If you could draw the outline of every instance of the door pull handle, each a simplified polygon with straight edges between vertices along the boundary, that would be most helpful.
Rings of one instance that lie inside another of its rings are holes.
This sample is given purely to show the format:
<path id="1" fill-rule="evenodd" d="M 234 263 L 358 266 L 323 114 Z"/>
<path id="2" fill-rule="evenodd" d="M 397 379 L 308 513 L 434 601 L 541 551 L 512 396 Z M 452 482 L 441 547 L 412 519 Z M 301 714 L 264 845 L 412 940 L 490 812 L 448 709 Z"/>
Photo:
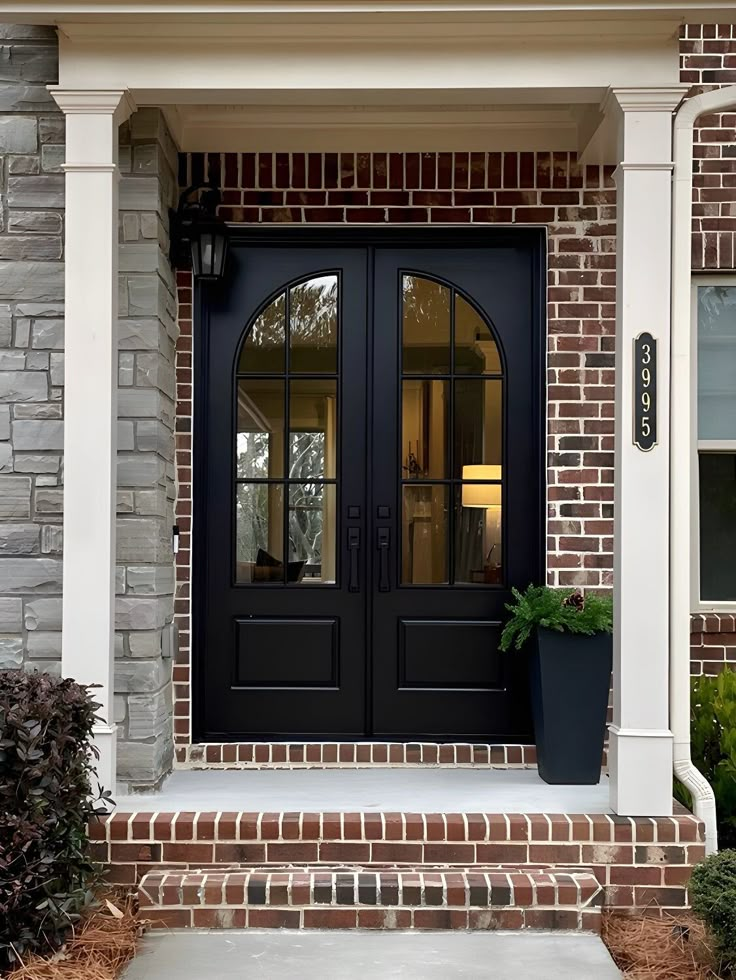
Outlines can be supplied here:
<path id="1" fill-rule="evenodd" d="M 349 577 L 348 592 L 359 592 L 359 564 L 360 542 L 360 528 L 348 528 L 347 546 L 350 554 L 349 567 Z"/>
<path id="2" fill-rule="evenodd" d="M 378 589 L 381 593 L 390 591 L 389 572 L 390 527 L 384 527 L 377 530 L 377 546 L 379 553 L 379 582 Z"/>

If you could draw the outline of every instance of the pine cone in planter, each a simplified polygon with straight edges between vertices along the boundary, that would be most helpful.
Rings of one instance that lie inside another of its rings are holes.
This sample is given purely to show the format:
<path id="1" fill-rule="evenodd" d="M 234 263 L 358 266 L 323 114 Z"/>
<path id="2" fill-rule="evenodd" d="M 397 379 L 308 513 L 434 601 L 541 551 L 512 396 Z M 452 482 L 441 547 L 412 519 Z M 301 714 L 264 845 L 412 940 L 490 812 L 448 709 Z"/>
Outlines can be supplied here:
<path id="1" fill-rule="evenodd" d="M 578 611 L 582 611 L 585 603 L 585 598 L 582 592 L 576 591 L 565 599 L 562 604 L 566 606 L 572 606 Z"/>

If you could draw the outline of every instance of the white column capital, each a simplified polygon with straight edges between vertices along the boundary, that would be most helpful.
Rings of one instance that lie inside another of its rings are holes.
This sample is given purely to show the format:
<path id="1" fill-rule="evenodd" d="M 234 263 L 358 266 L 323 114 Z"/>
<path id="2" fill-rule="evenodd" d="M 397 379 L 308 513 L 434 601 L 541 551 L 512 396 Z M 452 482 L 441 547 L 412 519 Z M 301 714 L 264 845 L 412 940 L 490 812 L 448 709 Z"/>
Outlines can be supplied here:
<path id="1" fill-rule="evenodd" d="M 118 126 L 127 120 L 138 107 L 128 89 L 108 90 L 68 89 L 58 85 L 51 85 L 47 88 L 59 107 L 65 115 L 76 114 L 110 115 L 114 117 L 114 122 Z"/>
<path id="2" fill-rule="evenodd" d="M 686 95 L 690 88 L 688 84 L 676 84 L 671 86 L 661 87 L 615 87 L 609 88 L 601 104 L 601 111 L 605 114 L 611 111 L 632 112 L 673 112 Z"/>

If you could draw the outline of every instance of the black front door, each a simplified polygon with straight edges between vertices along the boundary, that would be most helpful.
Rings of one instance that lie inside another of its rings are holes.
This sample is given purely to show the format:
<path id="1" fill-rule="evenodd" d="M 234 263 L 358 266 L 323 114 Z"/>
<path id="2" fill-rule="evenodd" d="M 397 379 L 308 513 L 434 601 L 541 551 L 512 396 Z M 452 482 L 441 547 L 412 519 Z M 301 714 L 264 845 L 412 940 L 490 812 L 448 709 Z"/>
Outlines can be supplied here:
<path id="1" fill-rule="evenodd" d="M 435 236 L 389 236 L 290 232 L 255 234 L 233 246 L 227 283 L 199 293 L 195 371 L 194 619 L 197 735 L 204 740 L 389 738 L 518 741 L 530 733 L 523 659 L 496 649 L 511 587 L 539 579 L 542 541 L 540 243 L 537 233 L 443 234 L 440 248 Z"/>

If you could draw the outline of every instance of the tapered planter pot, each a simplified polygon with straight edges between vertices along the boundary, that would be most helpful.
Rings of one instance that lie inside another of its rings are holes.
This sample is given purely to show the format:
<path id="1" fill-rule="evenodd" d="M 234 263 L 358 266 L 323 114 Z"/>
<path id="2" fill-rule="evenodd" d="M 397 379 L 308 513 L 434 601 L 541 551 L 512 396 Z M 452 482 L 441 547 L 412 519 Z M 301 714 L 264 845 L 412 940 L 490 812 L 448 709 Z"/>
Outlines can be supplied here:
<path id="1" fill-rule="evenodd" d="M 574 634 L 540 628 L 531 652 L 530 673 L 531 697 L 539 773 L 546 782 L 553 784 L 597 784 L 600 778 L 612 662 L 612 635 L 607 633 L 588 635 Z"/>

